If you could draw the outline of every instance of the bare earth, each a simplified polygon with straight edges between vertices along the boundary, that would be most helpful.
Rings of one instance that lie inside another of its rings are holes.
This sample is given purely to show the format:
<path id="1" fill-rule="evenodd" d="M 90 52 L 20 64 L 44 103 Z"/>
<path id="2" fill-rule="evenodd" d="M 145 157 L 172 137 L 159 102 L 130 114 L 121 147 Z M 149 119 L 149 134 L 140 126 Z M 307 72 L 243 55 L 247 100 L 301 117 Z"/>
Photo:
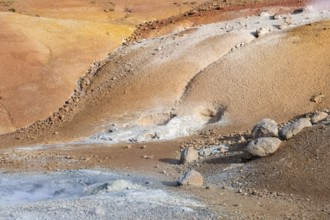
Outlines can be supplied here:
<path id="1" fill-rule="evenodd" d="M 0 4 L 0 9 L 7 12 L 10 7 L 15 7 L 17 13 L 0 12 L 0 49 L 6 53 L 0 53 L 0 120 L 0 164 L 2 172 L 25 173 L 44 173 L 84 169 L 122 171 L 154 181 L 157 189 L 168 191 L 178 196 L 182 193 L 206 206 L 191 205 L 193 212 L 178 214 L 178 218 L 215 219 L 330 219 L 329 143 L 330 137 L 329 118 L 305 130 L 282 144 L 279 151 L 268 157 L 256 159 L 247 158 L 242 151 L 251 139 L 251 128 L 263 118 L 271 118 L 280 124 L 319 110 L 330 109 L 330 10 L 319 11 L 307 7 L 302 11 L 294 11 L 305 3 L 298 1 L 286 1 L 280 5 L 278 1 L 265 1 L 261 4 L 248 2 L 241 5 L 236 1 L 228 3 L 222 1 L 206 2 L 189 12 L 185 13 L 205 0 L 187 4 L 182 1 L 155 4 L 147 1 L 117 1 L 73 2 L 17 1 L 10 6 Z M 185 147 L 203 148 L 221 144 L 229 145 L 229 152 L 199 158 L 196 162 L 186 165 L 179 165 L 180 150 Z M 202 187 L 177 187 L 176 179 L 187 169 L 195 169 L 203 174 L 205 181 Z M 37 213 L 44 207 L 37 205 L 33 207 L 19 206 L 19 214 L 29 210 Z M 255 31 L 260 28 L 270 29 L 269 33 L 257 38 Z M 147 209 L 144 216 L 160 218 L 155 210 Z M 326 94 L 320 102 L 311 101 L 314 95 Z M 12 216 L 0 202 L 0 214 Z M 283 16 L 278 20 L 273 18 L 275 12 Z M 82 216 L 87 219 L 93 219 L 89 212 Z M 168 209 L 166 213 L 170 216 L 177 211 Z M 123 46 L 118 48 L 125 38 L 129 38 Z M 258 15 L 263 11 L 267 11 L 269 15 Z M 158 21 L 144 23 L 154 19 Z M 55 212 L 53 218 L 59 218 Z"/>

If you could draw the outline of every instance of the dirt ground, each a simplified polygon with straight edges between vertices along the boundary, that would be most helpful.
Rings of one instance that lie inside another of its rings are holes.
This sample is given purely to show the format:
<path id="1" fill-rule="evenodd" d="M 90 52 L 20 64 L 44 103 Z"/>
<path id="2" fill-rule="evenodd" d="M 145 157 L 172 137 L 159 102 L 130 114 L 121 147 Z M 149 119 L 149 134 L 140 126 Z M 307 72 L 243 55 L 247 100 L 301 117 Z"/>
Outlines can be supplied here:
<path id="1" fill-rule="evenodd" d="M 67 140 L 78 140 L 103 129 L 103 125 L 118 118 L 129 120 L 138 117 L 137 113 L 159 108 L 168 113 L 175 107 L 176 114 L 183 115 L 191 113 L 197 117 L 202 117 L 203 112 L 215 109 L 220 112 L 224 109 L 224 116 L 231 122 L 226 126 L 219 127 L 219 132 L 228 133 L 236 131 L 245 131 L 264 117 L 271 117 L 280 123 L 301 114 L 329 107 L 329 100 L 327 96 L 321 104 L 309 101 L 316 94 L 329 92 L 328 62 L 329 58 L 328 48 L 329 42 L 329 22 L 325 21 L 297 28 L 284 37 L 279 34 L 250 43 L 245 47 L 226 54 L 233 47 L 242 40 L 249 40 L 253 37 L 249 34 L 246 35 L 231 33 L 217 37 L 201 38 L 199 42 L 195 43 L 194 50 L 185 49 L 185 45 L 190 42 L 186 32 L 177 36 L 175 41 L 167 46 L 163 53 L 154 53 L 159 41 L 152 41 L 148 47 L 136 45 L 129 47 L 110 56 L 111 62 L 107 62 L 95 76 L 91 74 L 86 76 L 82 83 L 88 83 L 81 92 L 77 91 L 60 110 L 45 120 L 39 121 L 29 127 L 10 134 L 1 136 L 1 146 L 21 145 L 44 142 L 49 143 L 59 142 Z M 176 59 L 170 57 L 180 56 L 180 74 L 178 74 Z M 186 53 L 175 54 L 174 51 L 179 51 L 177 43 Z M 204 59 L 195 59 L 198 54 L 203 54 Z M 227 92 L 217 93 L 219 86 Z M 304 85 L 298 89 L 292 90 L 297 84 Z M 310 51 L 313 56 L 306 56 L 305 51 Z M 188 36 L 192 36 L 198 32 L 191 31 Z M 238 66 L 236 56 L 241 58 Z M 265 57 L 264 62 L 260 62 L 260 57 Z M 148 66 L 142 61 L 148 59 Z M 268 66 L 275 66 L 271 70 Z M 162 80 L 158 80 L 161 74 Z M 196 56 L 191 56 L 194 52 Z"/>
<path id="2" fill-rule="evenodd" d="M 16 1 L 11 4 L 0 4 L 0 9 L 6 11 L 14 7 L 18 15 L 0 13 L 3 18 L 0 23 L 0 48 L 5 48 L 12 56 L 0 53 L 0 75 L 4 80 L 0 82 L 0 133 L 14 132 L 0 136 L 0 164 L 2 172 L 49 172 L 82 169 L 101 169 L 125 171 L 159 178 L 166 189 L 193 195 L 207 204 L 208 208 L 218 213 L 230 213 L 229 219 L 330 219 L 329 151 L 330 129 L 328 122 L 324 122 L 307 129 L 288 141 L 284 141 L 279 151 L 272 156 L 258 159 L 247 159 L 241 151 L 251 139 L 250 130 L 261 118 L 269 117 L 281 123 L 291 120 L 298 115 L 330 108 L 329 66 L 330 24 L 329 20 L 302 26 L 261 38 L 254 42 L 251 34 L 245 35 L 235 32 L 214 37 L 201 38 L 192 43 L 189 37 L 198 36 L 202 24 L 248 16 L 267 10 L 287 14 L 300 7 L 305 1 L 266 1 L 262 3 L 217 1 L 203 4 L 196 9 L 180 16 L 171 16 L 186 11 L 205 1 L 191 2 L 173 1 L 155 6 L 152 1 L 120 1 L 72 1 L 68 2 L 28 1 Z M 121 119 L 127 121 L 144 118 L 141 112 L 157 109 L 168 113 L 174 109 L 177 115 L 195 114 L 200 118 L 212 121 L 221 109 L 230 122 L 229 126 L 218 126 L 211 124 L 195 135 L 168 141 L 116 144 L 72 143 L 67 141 L 82 139 L 107 128 L 105 124 Z M 201 158 L 188 166 L 179 164 L 180 151 L 185 147 L 196 147 L 209 146 L 225 144 L 230 146 L 228 153 Z M 190 167 L 204 174 L 205 184 L 201 187 L 177 187 L 177 177 Z M 110 55 L 107 60 L 94 63 L 86 75 L 77 82 L 93 61 L 119 46 L 128 35 L 127 45 Z M 178 33 L 168 36 L 172 43 L 168 43 L 165 37 L 148 41 L 140 40 L 174 32 Z M 321 93 L 327 94 L 321 102 L 312 102 L 311 97 Z M 29 30 L 20 23 L 24 20 L 35 25 Z M 242 38 L 247 46 L 235 47 Z M 77 39 L 85 44 L 73 45 Z M 115 31 L 118 35 L 107 40 Z M 154 22 L 142 22 L 153 19 L 159 19 Z M 16 130 L 35 121 L 32 125 Z M 216 114 L 209 112 L 217 109 Z M 250 7 L 254 10 L 242 10 Z"/>
<path id="3" fill-rule="evenodd" d="M 225 141 L 233 140 L 235 138 L 220 136 L 211 131 L 211 135 L 200 134 L 200 136 L 180 141 L 162 142 L 129 145 L 125 144 L 115 146 L 103 145 L 94 146 L 88 145 L 57 145 L 26 147 L 2 150 L 0 155 L 2 171 L 17 172 L 49 172 L 65 170 L 86 169 L 106 169 L 130 172 L 158 178 L 167 189 L 196 196 L 208 205 L 209 209 L 219 213 L 230 213 L 230 219 L 328 219 L 330 214 L 329 199 L 330 194 L 328 168 L 329 164 L 328 155 L 330 129 L 329 124 L 320 124 L 304 131 L 282 145 L 280 151 L 269 157 L 252 160 L 247 160 L 235 152 L 245 146 L 245 143 L 232 145 L 228 154 L 206 157 L 188 166 L 179 165 L 180 148 L 188 143 L 199 143 L 205 141 L 209 141 L 211 137 Z M 176 181 L 179 175 L 189 167 L 200 171 L 205 177 L 204 187 L 177 187 Z"/>

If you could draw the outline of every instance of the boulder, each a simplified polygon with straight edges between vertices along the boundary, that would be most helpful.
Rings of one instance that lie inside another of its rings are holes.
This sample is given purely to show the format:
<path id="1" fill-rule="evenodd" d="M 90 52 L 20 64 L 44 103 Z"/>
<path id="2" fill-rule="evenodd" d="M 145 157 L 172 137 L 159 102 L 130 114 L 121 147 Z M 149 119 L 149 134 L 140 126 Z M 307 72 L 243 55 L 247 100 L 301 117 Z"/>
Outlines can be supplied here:
<path id="1" fill-rule="evenodd" d="M 325 112 L 316 112 L 311 118 L 311 122 L 314 124 L 326 119 L 328 116 L 329 115 Z"/>
<path id="2" fill-rule="evenodd" d="M 278 135 L 278 128 L 277 124 L 274 120 L 270 119 L 263 119 L 253 128 L 252 133 L 252 134 L 254 138 L 265 137 L 277 137 Z"/>
<path id="3" fill-rule="evenodd" d="M 185 149 L 181 152 L 180 161 L 181 164 L 185 164 L 190 163 L 198 159 L 198 151 L 197 151 L 193 148 L 187 148 Z"/>
<path id="4" fill-rule="evenodd" d="M 204 179 L 202 175 L 198 172 L 194 170 L 188 170 L 190 171 L 186 171 L 182 176 L 180 176 L 178 181 L 179 185 L 186 185 L 197 186 L 201 186 L 203 185 Z"/>
<path id="5" fill-rule="evenodd" d="M 280 136 L 284 138 L 285 139 L 289 139 L 296 135 L 304 129 L 304 128 L 311 127 L 312 125 L 309 118 L 300 118 L 300 119 L 294 122 L 283 127 L 280 131 Z"/>
<path id="6" fill-rule="evenodd" d="M 262 138 L 259 138 L 250 142 L 247 146 L 245 150 L 254 156 L 263 157 L 270 155 L 277 151 L 281 143 L 281 140 L 277 138 L 273 137 L 266 137 Z"/>

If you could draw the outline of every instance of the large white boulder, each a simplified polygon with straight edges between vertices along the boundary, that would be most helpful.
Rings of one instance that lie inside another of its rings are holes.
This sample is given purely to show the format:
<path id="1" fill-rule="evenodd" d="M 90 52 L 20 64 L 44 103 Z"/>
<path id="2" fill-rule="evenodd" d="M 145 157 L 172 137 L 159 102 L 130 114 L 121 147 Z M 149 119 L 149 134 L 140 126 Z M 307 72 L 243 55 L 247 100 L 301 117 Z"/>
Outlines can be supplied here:
<path id="1" fill-rule="evenodd" d="M 311 118 L 311 122 L 314 124 L 315 124 L 326 119 L 328 116 L 329 115 L 325 112 L 321 111 L 322 112 L 317 112 L 314 114 L 313 115 Z"/>
<path id="2" fill-rule="evenodd" d="M 278 128 L 277 124 L 274 120 L 270 119 L 263 119 L 253 128 L 252 133 L 252 134 L 254 138 L 265 137 L 277 137 L 278 135 Z"/>
<path id="3" fill-rule="evenodd" d="M 248 152 L 254 156 L 263 157 L 272 154 L 277 151 L 281 143 L 281 141 L 279 138 L 271 137 L 265 137 L 263 138 L 259 138 L 255 140 L 252 141 L 247 145 L 246 150 Z"/>
<path id="4" fill-rule="evenodd" d="M 290 124 L 283 127 L 280 131 L 280 136 L 284 138 L 285 139 L 289 139 L 296 135 L 300 132 L 305 128 L 313 126 L 309 118 L 300 118 L 300 119 Z"/>

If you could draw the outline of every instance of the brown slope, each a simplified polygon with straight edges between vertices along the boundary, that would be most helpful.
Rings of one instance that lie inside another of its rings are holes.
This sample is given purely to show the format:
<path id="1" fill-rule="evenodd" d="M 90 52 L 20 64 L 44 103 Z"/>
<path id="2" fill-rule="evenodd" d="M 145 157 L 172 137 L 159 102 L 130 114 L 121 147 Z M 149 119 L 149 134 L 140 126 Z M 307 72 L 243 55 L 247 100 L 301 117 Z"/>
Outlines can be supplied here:
<path id="1" fill-rule="evenodd" d="M 286 121 L 295 116 L 321 108 L 330 108 L 330 100 L 328 96 L 320 105 L 310 101 L 311 97 L 322 92 L 330 95 L 330 70 L 329 66 L 330 54 L 330 21 L 325 21 L 297 28 L 286 35 L 276 35 L 256 41 L 250 45 L 236 52 L 230 54 L 220 61 L 215 63 L 193 79 L 183 98 L 180 106 L 181 112 L 186 113 L 190 112 L 192 108 L 199 108 L 199 106 L 211 106 L 215 103 L 227 107 L 227 118 L 232 126 L 239 125 L 245 130 L 251 127 L 258 121 L 265 117 L 272 118 L 280 122 Z"/>
<path id="2" fill-rule="evenodd" d="M 116 116 L 125 115 L 124 120 L 128 119 L 127 112 L 132 116 L 139 111 L 158 107 L 170 111 L 180 98 L 186 85 L 193 76 L 223 55 L 231 48 L 237 44 L 235 34 L 231 35 L 206 38 L 189 46 L 193 32 L 178 34 L 161 50 L 155 50 L 162 44 L 164 39 L 158 39 L 139 49 L 139 44 L 114 54 L 111 59 L 95 76 L 88 78 L 93 82 L 86 92 L 86 97 L 83 92 L 79 102 L 72 104 L 68 104 L 48 120 L 39 122 L 25 130 L 2 137 L 2 146 L 18 144 L 12 139 L 27 140 L 18 142 L 20 144 L 81 138 L 94 133 L 102 129 L 102 125 L 111 122 Z M 268 77 L 261 77 L 271 65 L 276 69 L 280 66 L 270 54 L 274 53 L 283 60 L 287 55 L 292 62 L 296 62 L 296 57 L 292 58 L 283 47 L 278 47 L 270 42 L 282 37 L 278 36 L 262 39 L 257 43 L 232 53 L 225 58 L 226 62 L 220 61 L 205 70 L 190 83 L 192 86 L 184 97 L 179 108 L 181 114 L 191 113 L 190 108 L 195 106 L 212 106 L 214 102 L 227 106 L 232 123 L 229 132 L 238 129 L 247 129 L 258 120 L 263 117 L 273 117 L 280 121 L 291 118 L 297 114 L 301 114 L 314 108 L 327 107 L 327 98 L 323 106 L 317 106 L 309 102 L 309 93 L 316 88 L 323 89 L 328 82 L 328 78 L 324 76 L 327 70 L 322 64 L 327 56 L 328 36 L 327 22 L 322 22 L 309 27 L 299 28 L 298 30 L 308 30 L 309 35 L 303 34 L 304 41 L 299 44 L 289 41 L 296 36 L 281 39 L 292 48 L 296 48 L 304 56 L 298 56 L 298 61 L 302 63 L 311 58 L 302 52 L 307 48 L 313 55 L 315 51 L 314 66 L 319 66 L 326 69 L 315 73 L 319 82 L 305 83 L 301 93 L 297 94 L 292 93 L 289 87 L 284 91 L 277 89 L 289 85 L 293 88 L 300 77 L 295 66 L 289 65 L 287 71 L 296 71 L 294 75 L 286 81 L 281 78 L 276 84 L 278 88 L 274 91 L 273 85 L 269 86 L 270 82 Z M 265 82 L 265 93 L 276 93 L 276 96 L 263 97 L 257 99 L 258 104 L 253 106 L 248 103 L 255 103 L 255 95 L 259 90 L 253 88 L 259 82 Z M 235 56 L 241 56 L 246 68 L 255 79 L 240 77 L 241 68 L 237 64 Z M 281 105 L 287 107 L 289 111 L 286 115 L 278 108 L 274 108 L 267 103 L 269 97 L 274 99 L 273 107 L 276 101 Z M 217 82 L 224 88 L 231 87 L 233 93 L 218 92 Z M 314 46 L 315 34 L 320 33 L 324 43 Z M 209 71 L 220 63 L 226 71 L 222 73 Z M 249 66 L 250 56 L 243 56 L 244 53 L 253 54 L 254 64 Z M 224 82 L 246 79 L 244 83 L 229 84 Z M 315 56 L 324 53 L 324 59 L 317 60 Z M 311 75 L 307 74 L 303 81 L 310 80 Z M 275 77 L 274 72 L 269 71 L 270 78 Z M 263 103 L 267 104 L 265 109 L 259 110 Z M 279 97 L 288 95 L 289 98 L 283 100 Z M 250 82 L 252 86 L 250 91 L 246 92 Z M 229 71 L 236 71 L 237 74 L 228 74 Z M 60 133 L 56 136 L 52 135 L 56 130 Z M 173 52 L 178 52 L 179 56 L 173 56 Z M 245 121 L 239 121 L 239 117 L 244 118 Z M 229 99 L 223 102 L 222 97 Z M 203 55 L 203 59 L 199 59 L 199 55 Z M 188 46 L 185 50 L 179 48 Z M 300 107 L 295 105 L 299 101 Z M 279 112 L 273 114 L 274 109 Z M 218 81 L 223 77 L 227 79 Z M 209 73 L 209 77 L 203 76 Z M 236 101 L 229 98 L 237 98 Z M 306 106 L 300 105 L 306 102 Z M 261 57 L 266 60 L 260 61 Z M 296 35 L 302 34 L 298 31 Z M 261 65 L 268 62 L 268 65 Z M 259 67 L 253 70 L 254 66 Z M 232 108 L 237 106 L 241 108 Z M 268 50 L 273 53 L 266 52 Z M 245 116 L 249 113 L 249 117 Z M 50 119 L 54 119 L 53 123 Z"/>
<path id="3" fill-rule="evenodd" d="M 272 156 L 250 162 L 247 168 L 248 177 L 244 180 L 251 184 L 248 185 L 257 188 L 267 189 L 271 191 L 284 192 L 290 194 L 297 194 L 302 196 L 305 198 L 312 197 L 316 200 L 329 203 L 330 201 L 330 159 L 330 125 L 322 125 L 305 130 L 294 138 L 286 142 L 281 146 L 281 150 Z"/>

